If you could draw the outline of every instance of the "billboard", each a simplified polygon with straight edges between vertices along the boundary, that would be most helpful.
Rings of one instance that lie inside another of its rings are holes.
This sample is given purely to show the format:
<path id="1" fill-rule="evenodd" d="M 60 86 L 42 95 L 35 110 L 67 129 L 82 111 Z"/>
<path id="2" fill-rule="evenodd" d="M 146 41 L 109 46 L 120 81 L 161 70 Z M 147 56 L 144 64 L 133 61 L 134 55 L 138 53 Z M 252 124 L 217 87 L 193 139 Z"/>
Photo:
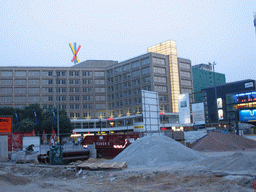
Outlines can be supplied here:
<path id="1" fill-rule="evenodd" d="M 240 110 L 239 113 L 239 120 L 244 122 L 249 121 L 256 121 L 256 109 L 247 109 L 243 110 Z"/>
<path id="2" fill-rule="evenodd" d="M 193 121 L 193 124 L 196 125 L 201 125 L 205 124 L 205 117 L 204 104 L 203 102 L 201 103 L 196 103 L 192 104 Z"/>
<path id="3" fill-rule="evenodd" d="M 0 117 L 0 133 L 11 133 L 12 131 L 12 117 L 2 117 L 4 116 Z"/>
<path id="4" fill-rule="evenodd" d="M 190 118 L 190 112 L 189 97 L 189 93 L 184 93 L 186 94 L 182 94 L 178 95 L 178 99 L 179 113 L 179 123 L 180 125 L 189 124 L 191 123 Z"/>
<path id="5" fill-rule="evenodd" d="M 155 132 L 160 130 L 159 113 L 159 105 L 158 92 L 157 92 L 142 90 L 142 105 L 143 123 L 143 128 L 137 129 L 134 130 L 150 132 Z"/>

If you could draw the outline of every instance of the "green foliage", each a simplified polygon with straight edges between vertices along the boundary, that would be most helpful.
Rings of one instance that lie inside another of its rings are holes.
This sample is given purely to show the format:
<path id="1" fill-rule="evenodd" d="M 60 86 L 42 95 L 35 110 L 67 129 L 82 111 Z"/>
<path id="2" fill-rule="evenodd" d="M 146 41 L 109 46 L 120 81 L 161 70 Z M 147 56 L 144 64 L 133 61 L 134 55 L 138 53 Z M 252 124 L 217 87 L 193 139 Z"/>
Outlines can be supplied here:
<path id="1" fill-rule="evenodd" d="M 39 104 L 32 104 L 27 106 L 22 109 L 18 108 L 6 107 L 0 108 L 0 115 L 11 116 L 13 117 L 13 132 L 32 132 L 34 128 L 35 132 L 35 133 L 39 133 L 42 134 L 44 129 L 46 133 L 47 134 L 51 134 L 53 127 L 57 133 L 57 111 L 54 107 L 54 109 L 48 109 L 45 111 L 41 108 Z M 59 113 L 59 130 L 60 134 L 65 133 L 72 133 L 73 127 L 69 118 L 65 110 L 60 110 Z M 35 125 L 35 118 L 34 111 L 36 112 L 37 118 L 37 125 Z M 16 126 L 16 119 L 15 112 L 17 113 L 18 119 L 18 126 Z M 54 120 L 52 110 L 54 110 L 56 121 L 54 124 Z"/>
<path id="2" fill-rule="evenodd" d="M 19 125 L 16 129 L 16 132 L 32 132 L 35 127 L 34 122 L 29 119 L 26 119 L 22 120 L 20 123 L 19 121 Z"/>

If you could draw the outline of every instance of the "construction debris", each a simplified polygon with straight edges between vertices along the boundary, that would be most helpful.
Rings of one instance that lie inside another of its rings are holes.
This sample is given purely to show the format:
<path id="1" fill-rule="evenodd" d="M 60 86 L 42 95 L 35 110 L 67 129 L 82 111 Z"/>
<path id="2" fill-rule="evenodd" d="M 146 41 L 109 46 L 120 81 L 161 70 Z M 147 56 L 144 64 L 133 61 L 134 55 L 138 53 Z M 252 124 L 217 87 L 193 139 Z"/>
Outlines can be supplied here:
<path id="1" fill-rule="evenodd" d="M 107 163 L 104 162 L 100 163 L 85 163 L 77 165 L 76 167 L 79 169 L 79 168 L 84 169 L 94 170 L 107 169 L 113 169 L 122 170 L 127 167 L 127 163 L 125 162 L 121 162 Z"/>

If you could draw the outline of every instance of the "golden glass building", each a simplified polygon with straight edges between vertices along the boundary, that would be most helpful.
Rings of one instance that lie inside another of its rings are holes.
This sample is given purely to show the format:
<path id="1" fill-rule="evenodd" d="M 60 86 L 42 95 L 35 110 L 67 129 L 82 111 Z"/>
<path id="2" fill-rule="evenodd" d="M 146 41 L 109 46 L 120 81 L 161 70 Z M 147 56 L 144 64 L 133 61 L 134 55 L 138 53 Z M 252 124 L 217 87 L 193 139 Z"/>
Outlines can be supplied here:
<path id="1" fill-rule="evenodd" d="M 160 54 L 167 55 L 168 57 L 169 63 L 168 61 L 169 67 L 169 76 L 171 88 L 171 95 L 172 111 L 175 113 L 179 112 L 178 111 L 178 96 L 180 93 L 179 71 L 179 69 L 177 55 L 176 42 L 171 40 L 156 45 L 148 48 L 148 52 L 158 53 Z"/>

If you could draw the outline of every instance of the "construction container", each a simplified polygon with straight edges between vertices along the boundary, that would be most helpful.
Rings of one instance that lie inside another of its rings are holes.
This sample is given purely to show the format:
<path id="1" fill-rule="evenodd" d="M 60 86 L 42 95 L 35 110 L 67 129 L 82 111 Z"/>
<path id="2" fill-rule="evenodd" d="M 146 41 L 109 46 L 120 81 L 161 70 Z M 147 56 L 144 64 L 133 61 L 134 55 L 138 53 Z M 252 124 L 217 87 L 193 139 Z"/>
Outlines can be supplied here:
<path id="1" fill-rule="evenodd" d="M 123 134 L 103 135 L 93 135 L 85 136 L 82 142 L 80 143 L 83 145 L 90 145 L 95 144 L 95 148 L 97 152 L 97 158 L 114 158 L 134 141 L 140 137 L 140 133 L 130 133 L 128 134 Z"/>

